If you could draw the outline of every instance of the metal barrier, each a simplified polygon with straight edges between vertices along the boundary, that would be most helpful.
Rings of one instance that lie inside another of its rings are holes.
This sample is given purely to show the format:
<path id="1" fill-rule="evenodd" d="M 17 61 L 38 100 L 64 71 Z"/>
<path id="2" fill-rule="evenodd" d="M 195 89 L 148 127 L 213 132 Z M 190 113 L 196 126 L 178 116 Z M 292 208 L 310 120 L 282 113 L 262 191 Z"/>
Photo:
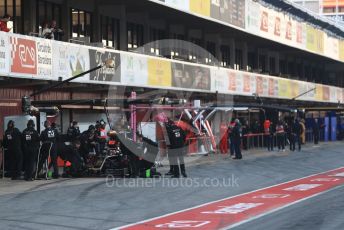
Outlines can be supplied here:
<path id="1" fill-rule="evenodd" d="M 187 145 L 188 147 L 189 145 L 188 155 L 205 155 L 209 153 L 213 150 L 212 148 L 211 137 L 203 136 L 198 136 L 200 137 L 188 138 L 187 139 Z M 197 151 L 195 152 L 190 152 L 189 150 L 192 150 L 193 147 L 189 147 L 192 146 L 194 146 L 195 144 L 195 149 L 197 149 Z"/>
<path id="2" fill-rule="evenodd" d="M 247 150 L 255 148 L 267 148 L 267 146 L 268 138 L 269 134 L 261 133 L 257 133 L 259 134 L 249 134 L 243 135 L 242 144 L 243 146 L 244 142 L 244 138 L 248 139 L 247 140 L 246 149 L 244 150 Z M 277 136 L 276 133 L 273 137 L 273 147 L 277 147 Z M 288 139 L 286 133 L 284 133 L 284 146 L 287 146 L 289 140 Z"/>

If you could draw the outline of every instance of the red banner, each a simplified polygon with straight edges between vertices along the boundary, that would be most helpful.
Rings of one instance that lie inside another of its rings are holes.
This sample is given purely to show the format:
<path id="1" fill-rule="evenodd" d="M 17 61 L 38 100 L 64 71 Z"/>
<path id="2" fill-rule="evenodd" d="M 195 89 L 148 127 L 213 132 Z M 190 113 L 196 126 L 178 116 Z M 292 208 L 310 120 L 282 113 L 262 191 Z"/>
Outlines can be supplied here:
<path id="1" fill-rule="evenodd" d="M 30 40 L 21 38 L 10 37 L 11 51 L 11 72 L 15 73 L 28 74 L 36 75 L 37 73 L 37 54 L 36 43 L 34 40 Z"/>

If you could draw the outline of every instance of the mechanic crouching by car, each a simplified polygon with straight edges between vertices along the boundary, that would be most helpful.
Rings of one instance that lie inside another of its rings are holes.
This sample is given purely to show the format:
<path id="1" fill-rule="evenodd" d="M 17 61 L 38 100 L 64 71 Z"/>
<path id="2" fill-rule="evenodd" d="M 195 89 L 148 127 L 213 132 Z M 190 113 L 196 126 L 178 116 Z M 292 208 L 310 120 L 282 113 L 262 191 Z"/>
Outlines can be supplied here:
<path id="1" fill-rule="evenodd" d="M 22 137 L 20 132 L 16 127 L 15 129 L 15 125 L 14 121 L 10 120 L 7 125 L 7 128 L 4 135 L 3 144 L 3 148 L 7 149 L 6 154 L 10 155 L 9 156 L 11 175 L 12 180 L 16 180 L 16 179 L 20 178 L 23 164 L 23 155 L 21 147 L 22 147 L 21 143 Z"/>
<path id="2" fill-rule="evenodd" d="M 74 148 L 77 140 L 78 141 L 80 137 L 80 130 L 78 124 L 78 122 L 77 121 L 73 121 L 67 131 L 67 135 L 68 141 L 70 141 L 73 146 Z"/>
<path id="3" fill-rule="evenodd" d="M 88 129 L 81 134 L 80 141 L 80 154 L 83 159 L 85 164 L 87 164 L 88 160 L 89 153 L 91 152 L 95 152 L 97 144 L 98 139 L 95 126 L 91 125 L 90 125 Z"/>
<path id="4" fill-rule="evenodd" d="M 35 129 L 35 124 L 33 120 L 29 120 L 27 124 L 27 128 L 23 131 L 22 135 L 23 151 L 24 151 L 25 163 L 24 167 L 25 171 L 25 175 L 24 179 L 27 181 L 33 181 L 34 179 L 34 166 L 37 159 L 38 154 L 40 145 L 40 138 L 39 134 Z"/>

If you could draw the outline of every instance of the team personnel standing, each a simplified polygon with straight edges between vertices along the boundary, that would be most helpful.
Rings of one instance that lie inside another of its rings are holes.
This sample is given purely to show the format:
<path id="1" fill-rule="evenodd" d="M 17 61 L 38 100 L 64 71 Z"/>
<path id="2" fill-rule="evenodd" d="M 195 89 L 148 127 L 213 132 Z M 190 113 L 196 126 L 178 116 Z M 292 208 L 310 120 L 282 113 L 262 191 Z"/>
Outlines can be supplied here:
<path id="1" fill-rule="evenodd" d="M 33 175 L 34 171 L 34 166 L 37 159 L 39 149 L 40 145 L 40 139 L 39 134 L 35 129 L 35 124 L 33 120 L 29 120 L 27 124 L 27 128 L 23 131 L 22 136 L 23 148 L 24 152 L 25 164 L 24 166 L 25 170 L 25 180 L 30 181 L 34 179 Z"/>
<path id="2" fill-rule="evenodd" d="M 3 147 L 7 149 L 6 154 L 10 155 L 9 156 L 10 162 L 11 176 L 13 181 L 14 180 L 18 179 L 21 175 L 22 168 L 23 164 L 23 155 L 21 147 L 22 147 L 21 143 L 21 139 L 22 137 L 20 132 L 16 127 L 15 129 L 15 125 L 14 121 L 10 120 L 7 125 L 7 129 L 5 132 L 3 142 Z"/>
<path id="3" fill-rule="evenodd" d="M 318 119 L 315 119 L 313 125 L 313 131 L 314 139 L 314 143 L 316 146 L 319 142 L 320 130 L 320 125 Z"/>
<path id="4" fill-rule="evenodd" d="M 303 129 L 301 125 L 299 120 L 297 118 L 294 123 L 292 128 L 295 138 L 295 142 L 297 142 L 298 144 L 298 151 L 301 151 L 302 137 L 301 139 L 302 132 L 303 134 Z M 294 146 L 293 151 L 295 151 L 295 144 L 294 142 Z"/>
<path id="5" fill-rule="evenodd" d="M 275 131 L 275 127 L 273 123 L 274 122 L 270 122 L 270 125 L 268 129 L 268 133 L 265 135 L 269 136 L 267 138 L 268 142 L 267 140 L 268 151 L 273 151 L 274 145 L 274 139 Z"/>
<path id="6" fill-rule="evenodd" d="M 277 140 L 278 150 L 281 151 L 285 151 L 285 135 L 284 126 L 282 121 L 279 121 L 276 127 L 276 132 Z"/>
<path id="7" fill-rule="evenodd" d="M 235 155 L 234 143 L 233 138 L 233 133 L 232 133 L 235 126 L 235 119 L 232 119 L 232 120 L 229 125 L 228 130 L 228 136 L 227 134 L 229 141 L 228 139 L 230 151 L 230 155 L 233 156 Z"/>
<path id="8" fill-rule="evenodd" d="M 168 153 L 170 164 L 170 170 L 172 170 L 172 177 L 175 178 L 179 178 L 180 176 L 180 171 L 183 176 L 183 177 L 187 177 L 185 170 L 184 155 L 186 151 L 185 144 L 186 137 L 184 130 L 176 125 L 172 120 L 167 120 L 169 121 L 165 122 L 165 126 L 167 134 L 166 138 L 168 138 L 167 145 L 168 149 Z M 184 125 L 179 122 L 179 125 L 182 126 Z"/>
<path id="9" fill-rule="evenodd" d="M 242 133 L 240 121 L 237 118 L 235 121 L 235 125 L 232 131 L 232 136 L 233 144 L 234 148 L 235 156 L 231 157 L 234 159 L 242 159 L 241 149 L 241 145 Z"/>
<path id="10" fill-rule="evenodd" d="M 53 174 L 53 178 L 56 179 L 60 176 L 59 175 L 57 161 L 56 141 L 57 141 L 59 135 L 57 131 L 57 129 L 52 128 L 50 123 L 47 119 L 44 123 L 45 130 L 41 132 L 41 139 L 42 143 L 41 152 L 41 156 L 39 160 L 38 170 L 38 174 L 41 170 L 45 161 L 48 160 L 49 155 L 50 153 L 51 162 L 54 171 Z"/>

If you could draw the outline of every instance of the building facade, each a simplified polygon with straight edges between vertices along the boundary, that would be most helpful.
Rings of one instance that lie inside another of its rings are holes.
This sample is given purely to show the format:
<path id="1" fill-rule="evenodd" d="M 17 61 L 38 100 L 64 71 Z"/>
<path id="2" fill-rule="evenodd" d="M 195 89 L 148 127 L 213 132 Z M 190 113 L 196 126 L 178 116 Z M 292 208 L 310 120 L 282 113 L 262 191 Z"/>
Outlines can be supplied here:
<path id="1" fill-rule="evenodd" d="M 3 59 L 0 81 L 1 88 L 0 107 L 6 112 L 10 106 L 16 114 L 20 112 L 20 98 L 53 82 L 65 79 L 96 66 L 106 57 L 115 58 L 118 69 L 99 71 L 89 74 L 69 85 L 33 98 L 36 101 L 48 101 L 86 99 L 108 97 L 108 87 L 115 86 L 124 90 L 127 97 L 131 91 L 144 92 L 154 89 L 162 89 L 172 92 L 195 92 L 195 97 L 211 101 L 214 95 L 235 96 L 239 102 L 253 102 L 256 94 L 276 104 L 291 103 L 296 106 L 313 104 L 322 105 L 343 103 L 344 71 L 344 31 L 287 3 L 277 3 L 271 0 L 262 1 L 248 0 L 223 0 L 219 1 L 201 0 L 16 0 L 0 1 L 1 12 L 13 15 L 13 33 L 7 34 L 1 33 Z M 44 23 L 53 20 L 64 30 L 63 42 L 53 41 L 37 37 Z M 184 47 L 177 41 L 186 41 L 207 51 L 207 55 L 199 54 L 192 46 Z M 66 110 L 63 116 L 67 120 L 76 115 L 66 107 L 60 110 Z M 316 92 L 311 92 L 292 102 L 291 99 L 314 88 Z M 175 41 L 173 45 L 167 46 L 161 41 L 168 39 Z M 25 50 L 24 54 L 33 60 L 23 58 L 21 48 Z M 201 84 L 192 84 L 199 81 L 198 74 L 202 76 Z"/>

